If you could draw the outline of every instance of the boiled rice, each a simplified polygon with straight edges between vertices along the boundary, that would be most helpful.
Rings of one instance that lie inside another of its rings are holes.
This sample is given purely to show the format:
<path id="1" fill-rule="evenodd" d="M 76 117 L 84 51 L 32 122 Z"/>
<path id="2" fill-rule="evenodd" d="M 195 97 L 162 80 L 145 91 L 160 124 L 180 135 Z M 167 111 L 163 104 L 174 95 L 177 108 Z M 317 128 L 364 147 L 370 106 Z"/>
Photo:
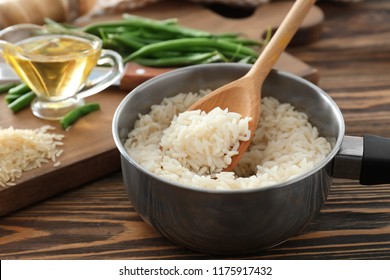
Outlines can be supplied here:
<path id="1" fill-rule="evenodd" d="M 232 163 L 232 157 L 238 154 L 239 141 L 249 141 L 251 132 L 248 127 L 250 117 L 241 118 L 240 114 L 232 112 L 217 107 L 208 113 L 199 110 L 183 112 L 174 117 L 170 126 L 164 130 L 160 143 L 163 154 L 178 161 L 180 165 L 191 170 L 199 175 L 206 175 L 220 172 Z"/>
<path id="2" fill-rule="evenodd" d="M 182 113 L 192 104 L 208 93 L 208 91 L 200 91 L 200 93 L 179 94 L 173 97 L 164 99 L 161 104 L 153 105 L 149 114 L 140 115 L 128 137 L 125 147 L 129 155 L 146 169 L 160 176 L 173 181 L 195 186 L 219 190 L 246 189 L 257 188 L 285 182 L 311 169 L 324 159 L 331 150 L 331 146 L 327 140 L 319 135 L 317 128 L 311 125 L 306 114 L 297 111 L 291 104 L 283 103 L 272 97 L 262 97 L 260 124 L 254 135 L 250 146 L 233 172 L 219 172 L 223 168 L 211 154 L 212 147 L 226 144 L 226 138 L 214 137 L 215 131 L 211 130 L 200 137 L 203 142 L 198 149 L 191 151 L 199 136 L 190 131 L 194 128 L 193 123 L 189 126 L 184 123 L 178 123 L 178 119 L 184 115 L 176 116 Z M 222 123 L 227 120 L 221 117 L 228 112 L 221 110 L 214 112 L 220 116 L 222 120 L 214 122 L 214 126 L 218 126 L 224 131 L 236 130 L 236 134 L 240 133 L 234 121 Z M 196 164 L 189 163 L 197 152 L 206 159 L 206 163 Z M 188 115 L 194 114 L 199 119 L 202 114 L 198 112 L 187 112 Z M 234 154 L 234 141 L 227 141 Z M 202 115 L 207 119 L 207 113 Z M 241 134 L 249 137 L 247 133 Z M 181 131 L 186 131 L 179 136 Z M 210 123 L 210 119 L 205 122 Z"/>
<path id="3" fill-rule="evenodd" d="M 61 163 L 56 159 L 64 152 L 57 147 L 63 145 L 62 139 L 65 135 L 49 133 L 48 131 L 54 129 L 54 127 L 48 126 L 44 126 L 35 130 L 29 129 L 14 129 L 13 127 L 5 128 L 6 129 L 0 128 L 0 186 L 3 187 L 14 185 L 15 180 L 21 177 L 23 172 L 35 169 L 41 167 L 42 165 L 51 161 L 54 167 L 58 166 Z"/>

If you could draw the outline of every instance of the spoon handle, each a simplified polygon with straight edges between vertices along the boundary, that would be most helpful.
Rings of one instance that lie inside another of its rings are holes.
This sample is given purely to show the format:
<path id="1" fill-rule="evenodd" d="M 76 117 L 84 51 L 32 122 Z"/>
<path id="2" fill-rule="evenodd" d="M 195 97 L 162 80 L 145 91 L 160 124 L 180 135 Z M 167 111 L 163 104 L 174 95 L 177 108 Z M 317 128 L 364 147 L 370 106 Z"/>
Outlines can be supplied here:
<path id="1" fill-rule="evenodd" d="M 271 39 L 264 49 L 255 63 L 251 69 L 246 76 L 259 77 L 265 79 L 285 49 L 300 26 L 301 23 L 315 2 L 315 0 L 296 0 L 292 7 Z"/>

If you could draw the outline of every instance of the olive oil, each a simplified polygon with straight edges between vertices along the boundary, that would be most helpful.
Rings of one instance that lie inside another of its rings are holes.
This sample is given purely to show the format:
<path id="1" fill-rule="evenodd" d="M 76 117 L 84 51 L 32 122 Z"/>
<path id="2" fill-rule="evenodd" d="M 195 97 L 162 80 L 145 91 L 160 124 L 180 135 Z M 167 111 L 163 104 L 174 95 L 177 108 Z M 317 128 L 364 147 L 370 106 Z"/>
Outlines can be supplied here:
<path id="1" fill-rule="evenodd" d="M 29 38 L 21 41 L 14 45 L 4 47 L 3 56 L 27 85 L 41 98 L 53 101 L 58 100 L 64 100 L 73 96 L 80 89 L 99 59 L 101 50 L 100 46 L 90 40 L 79 37 L 67 35 L 49 34 Z"/>

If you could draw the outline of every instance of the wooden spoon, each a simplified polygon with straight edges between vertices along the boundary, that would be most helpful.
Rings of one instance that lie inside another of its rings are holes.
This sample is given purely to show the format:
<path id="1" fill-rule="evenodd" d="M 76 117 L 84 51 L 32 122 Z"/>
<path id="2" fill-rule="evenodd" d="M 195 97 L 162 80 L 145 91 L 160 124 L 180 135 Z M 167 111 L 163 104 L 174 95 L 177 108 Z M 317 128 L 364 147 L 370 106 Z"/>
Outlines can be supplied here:
<path id="1" fill-rule="evenodd" d="M 272 38 L 248 73 L 241 78 L 217 89 L 192 105 L 188 110 L 200 110 L 208 112 L 217 107 L 241 114 L 243 116 L 248 116 L 252 118 L 249 124 L 252 138 L 259 123 L 260 113 L 261 89 L 264 81 L 274 65 L 287 46 L 299 27 L 301 23 L 315 2 L 315 0 L 297 0 L 292 7 Z M 233 170 L 248 147 L 252 139 L 248 141 L 241 142 L 236 156 L 232 157 L 232 161 L 230 165 L 223 170 L 228 171 Z"/>

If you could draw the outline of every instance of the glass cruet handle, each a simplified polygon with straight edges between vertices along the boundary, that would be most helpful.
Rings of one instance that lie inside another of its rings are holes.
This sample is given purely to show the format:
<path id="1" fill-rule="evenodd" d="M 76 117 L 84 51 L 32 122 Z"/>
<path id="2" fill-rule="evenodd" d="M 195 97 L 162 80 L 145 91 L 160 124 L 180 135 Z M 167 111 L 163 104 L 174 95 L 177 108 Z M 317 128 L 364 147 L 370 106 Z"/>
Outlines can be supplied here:
<path id="1" fill-rule="evenodd" d="M 116 52 L 111 50 L 107 50 L 103 49 L 101 53 L 101 57 L 98 61 L 97 65 L 105 65 L 107 64 L 112 65 L 111 69 L 105 74 L 99 77 L 92 80 L 88 80 L 85 84 L 84 88 L 88 88 L 80 92 L 77 95 L 78 98 L 84 98 L 95 94 L 103 90 L 114 83 L 122 77 L 123 71 L 123 64 L 122 57 Z"/>

